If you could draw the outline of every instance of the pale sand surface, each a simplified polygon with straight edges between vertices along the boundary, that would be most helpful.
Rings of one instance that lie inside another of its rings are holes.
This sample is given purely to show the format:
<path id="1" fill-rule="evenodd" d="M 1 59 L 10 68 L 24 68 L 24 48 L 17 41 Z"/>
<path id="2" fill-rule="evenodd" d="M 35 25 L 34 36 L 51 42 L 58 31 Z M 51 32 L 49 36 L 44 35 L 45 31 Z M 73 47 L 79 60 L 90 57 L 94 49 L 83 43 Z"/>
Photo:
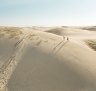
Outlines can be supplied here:
<path id="1" fill-rule="evenodd" d="M 90 37 L 93 33 L 86 30 L 83 31 L 83 30 L 71 28 L 67 28 L 63 30 L 62 36 L 61 35 L 57 33 L 57 35 L 55 34 L 44 32 L 39 31 L 35 31 L 34 29 L 28 28 L 22 28 L 18 31 L 21 31 L 22 33 L 19 32 L 18 35 L 16 32 L 15 35 L 17 36 L 9 37 L 12 36 L 14 32 L 11 31 L 9 35 L 8 36 L 8 31 L 7 33 L 5 29 L 3 32 L 3 36 L 0 39 L 0 86 L 1 90 L 0 91 L 96 91 L 96 52 L 86 45 L 82 40 L 86 39 L 90 39 L 92 37 Z M 52 28 L 46 28 L 47 31 L 51 29 L 52 32 Z M 36 29 L 43 29 L 39 27 L 37 28 L 35 27 L 35 29 Z M 80 36 L 84 33 L 84 37 Z M 0 34 L 2 34 L 1 30 Z M 69 38 L 67 41 L 67 37 Z M 65 36 L 65 37 L 61 37 L 63 36 Z M 94 38 L 95 40 L 95 35 Z"/>

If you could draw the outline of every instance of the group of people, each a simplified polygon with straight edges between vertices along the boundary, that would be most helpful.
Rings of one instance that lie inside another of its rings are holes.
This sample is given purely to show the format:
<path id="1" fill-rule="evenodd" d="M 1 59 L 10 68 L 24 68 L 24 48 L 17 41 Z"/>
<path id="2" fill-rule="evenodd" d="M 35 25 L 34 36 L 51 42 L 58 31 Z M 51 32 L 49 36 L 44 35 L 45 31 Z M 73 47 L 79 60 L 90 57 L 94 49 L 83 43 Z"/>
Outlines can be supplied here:
<path id="1" fill-rule="evenodd" d="M 63 39 L 65 39 L 65 36 L 63 36 Z M 68 36 L 67 39 L 68 40 L 69 40 Z"/>

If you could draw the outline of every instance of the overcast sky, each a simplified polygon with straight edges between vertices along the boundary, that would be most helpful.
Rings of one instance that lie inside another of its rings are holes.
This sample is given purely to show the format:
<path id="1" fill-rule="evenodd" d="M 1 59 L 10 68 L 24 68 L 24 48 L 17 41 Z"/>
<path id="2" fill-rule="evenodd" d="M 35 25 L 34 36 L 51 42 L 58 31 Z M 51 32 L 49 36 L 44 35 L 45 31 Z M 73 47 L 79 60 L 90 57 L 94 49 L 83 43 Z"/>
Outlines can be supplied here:
<path id="1" fill-rule="evenodd" d="M 67 25 L 71 26 L 80 25 L 96 25 L 96 0 L 0 0 L 0 25 L 15 26 L 58 26 Z"/>

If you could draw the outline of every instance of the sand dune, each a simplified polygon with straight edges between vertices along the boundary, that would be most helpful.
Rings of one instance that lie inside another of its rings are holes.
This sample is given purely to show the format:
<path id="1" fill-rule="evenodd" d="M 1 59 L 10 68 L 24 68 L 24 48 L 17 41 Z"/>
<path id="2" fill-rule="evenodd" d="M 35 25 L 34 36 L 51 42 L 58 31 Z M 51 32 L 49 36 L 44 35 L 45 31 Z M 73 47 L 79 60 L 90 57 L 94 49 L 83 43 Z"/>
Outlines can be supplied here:
<path id="1" fill-rule="evenodd" d="M 92 39 L 94 40 L 91 39 L 89 40 L 85 40 L 85 43 L 89 46 L 96 51 L 96 39 Z"/>
<path id="2" fill-rule="evenodd" d="M 16 29 L 18 28 L 12 29 L 8 28 L 9 31 L 2 29 L 0 31 L 0 82 L 0 91 L 96 91 L 96 52 L 86 45 L 81 39 L 86 39 L 80 35 L 85 34 L 86 34 L 86 36 L 93 33 L 88 32 L 87 30 L 83 32 L 79 29 L 74 29 L 62 27 L 60 28 L 44 29 L 48 32 L 36 31 L 32 28 L 24 28 Z M 81 38 L 76 37 L 78 33 L 79 37 L 81 36 Z M 47 30 L 54 31 L 49 33 L 48 33 L 49 31 Z M 90 38 L 91 37 L 87 37 L 85 38 Z M 59 32 L 62 31 L 63 33 Z M 51 34 L 54 33 L 55 31 L 55 34 Z"/>
<path id="3" fill-rule="evenodd" d="M 75 39 L 93 39 L 96 38 L 96 31 L 91 31 L 91 30 L 90 31 L 84 28 L 84 29 L 82 27 L 80 28 L 80 27 L 57 27 L 57 28 L 52 28 L 53 29 L 45 30 L 46 32 L 53 33 L 53 34 L 61 35 L 61 36 L 64 35 L 64 36 L 68 36 L 72 38 L 75 38 Z M 86 27 L 87 28 L 87 27 Z M 85 30 L 84 29 L 85 29 Z"/>

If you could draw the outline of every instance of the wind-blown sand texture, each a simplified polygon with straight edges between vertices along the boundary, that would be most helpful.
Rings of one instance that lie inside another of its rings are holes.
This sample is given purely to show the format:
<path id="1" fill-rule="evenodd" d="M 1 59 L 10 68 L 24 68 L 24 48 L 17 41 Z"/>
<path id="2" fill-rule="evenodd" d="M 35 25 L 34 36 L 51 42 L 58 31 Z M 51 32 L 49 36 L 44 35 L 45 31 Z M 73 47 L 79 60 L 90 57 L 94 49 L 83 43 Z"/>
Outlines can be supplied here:
<path id="1" fill-rule="evenodd" d="M 94 40 L 90 39 L 92 40 L 85 40 L 86 44 L 90 46 L 90 47 L 96 51 L 96 39 Z"/>
<path id="2" fill-rule="evenodd" d="M 81 28 L 67 27 L 57 27 L 53 28 L 49 27 L 45 28 L 41 27 L 26 28 L 8 27 L 1 27 L 0 30 L 0 91 L 96 91 L 96 51 L 92 50 L 85 42 L 86 39 L 96 39 L 96 32 L 92 31 L 85 30 Z"/>

